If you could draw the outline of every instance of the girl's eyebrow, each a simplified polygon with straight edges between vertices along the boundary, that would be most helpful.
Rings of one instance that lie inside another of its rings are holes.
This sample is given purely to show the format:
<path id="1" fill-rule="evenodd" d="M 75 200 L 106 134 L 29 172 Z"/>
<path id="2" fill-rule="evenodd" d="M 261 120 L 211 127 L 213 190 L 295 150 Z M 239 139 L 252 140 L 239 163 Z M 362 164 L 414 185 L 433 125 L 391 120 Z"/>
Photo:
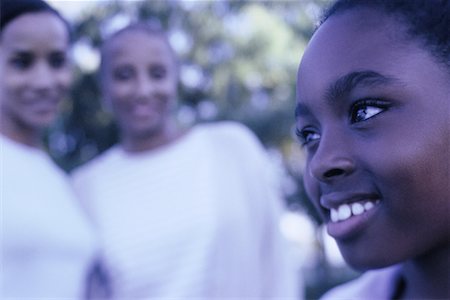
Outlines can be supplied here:
<path id="1" fill-rule="evenodd" d="M 358 71 L 352 72 L 340 77 L 326 90 L 325 95 L 326 102 L 331 105 L 335 105 L 336 100 L 343 99 L 354 89 L 358 87 L 397 85 L 401 84 L 400 80 L 392 77 L 386 76 L 374 71 L 368 70 L 363 71 Z M 307 106 L 301 103 L 297 103 L 295 110 L 295 118 L 310 115 L 310 111 Z"/>
<path id="2" fill-rule="evenodd" d="M 399 80 L 395 78 L 383 75 L 374 71 L 368 70 L 364 71 L 358 71 L 349 73 L 341 77 L 332 84 L 327 90 L 325 94 L 325 98 L 331 105 L 336 99 L 340 99 L 346 97 L 354 89 L 361 86 L 366 87 L 373 86 L 390 85 L 399 84 Z"/>
<path id="3" fill-rule="evenodd" d="M 310 112 L 307 106 L 301 103 L 297 103 L 295 109 L 295 118 L 296 118 L 308 115 L 310 114 Z"/>

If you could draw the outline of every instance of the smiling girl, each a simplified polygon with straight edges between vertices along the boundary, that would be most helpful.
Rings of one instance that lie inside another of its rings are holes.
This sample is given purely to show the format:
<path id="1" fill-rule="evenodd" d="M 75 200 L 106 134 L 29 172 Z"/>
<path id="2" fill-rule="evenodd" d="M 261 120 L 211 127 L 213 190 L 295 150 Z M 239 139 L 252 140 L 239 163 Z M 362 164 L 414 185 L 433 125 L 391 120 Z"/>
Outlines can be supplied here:
<path id="1" fill-rule="evenodd" d="M 329 234 L 335 238 L 344 257 L 351 266 L 360 270 L 377 269 L 368 272 L 355 281 L 333 290 L 326 295 L 325 299 L 448 299 L 450 295 L 449 275 L 450 265 L 449 207 L 450 67 L 450 5 L 448 0 L 342 0 L 336 2 L 327 12 L 309 44 L 301 62 L 298 72 L 296 122 L 298 136 L 307 154 L 307 164 L 303 179 L 307 192 L 325 222 Z"/>

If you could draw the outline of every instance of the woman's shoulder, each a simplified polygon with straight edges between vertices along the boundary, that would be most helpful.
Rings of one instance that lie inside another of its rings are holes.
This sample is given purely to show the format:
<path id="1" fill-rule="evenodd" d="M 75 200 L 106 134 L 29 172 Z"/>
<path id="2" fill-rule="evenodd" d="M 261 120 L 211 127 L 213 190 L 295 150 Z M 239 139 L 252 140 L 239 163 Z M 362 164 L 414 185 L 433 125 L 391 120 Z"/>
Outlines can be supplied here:
<path id="1" fill-rule="evenodd" d="M 208 147 L 211 149 L 218 161 L 222 163 L 226 162 L 234 166 L 236 162 L 241 169 L 245 166 L 249 169 L 255 170 L 264 169 L 271 164 L 270 158 L 265 148 L 259 139 L 253 131 L 244 125 L 240 123 L 229 121 L 222 121 L 220 122 L 198 125 L 197 131 L 199 138 L 203 140 L 203 145 L 206 141 Z"/>
<path id="2" fill-rule="evenodd" d="M 246 126 L 244 124 L 232 121 L 219 121 L 221 122 L 208 123 L 200 124 L 196 126 L 196 131 L 201 133 L 211 139 L 219 143 L 226 145 L 230 147 L 237 144 L 240 145 L 260 148 L 261 144 L 259 140 L 255 134 Z"/>
<path id="3" fill-rule="evenodd" d="M 93 158 L 87 162 L 78 167 L 73 170 L 70 174 L 72 178 L 77 178 L 94 176 L 98 173 L 104 173 L 107 168 L 120 156 L 120 148 L 117 146 L 113 146 L 104 152 Z"/>

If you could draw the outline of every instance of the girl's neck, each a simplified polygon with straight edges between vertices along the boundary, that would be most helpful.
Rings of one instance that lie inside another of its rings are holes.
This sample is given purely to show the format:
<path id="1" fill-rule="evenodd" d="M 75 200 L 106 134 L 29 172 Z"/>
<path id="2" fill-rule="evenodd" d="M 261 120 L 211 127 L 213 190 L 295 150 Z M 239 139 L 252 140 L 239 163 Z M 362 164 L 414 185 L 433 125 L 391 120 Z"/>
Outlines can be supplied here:
<path id="1" fill-rule="evenodd" d="M 450 245 L 448 244 L 438 249 L 416 259 L 403 264 L 402 273 L 406 283 L 404 293 L 402 296 L 403 299 L 450 299 Z"/>

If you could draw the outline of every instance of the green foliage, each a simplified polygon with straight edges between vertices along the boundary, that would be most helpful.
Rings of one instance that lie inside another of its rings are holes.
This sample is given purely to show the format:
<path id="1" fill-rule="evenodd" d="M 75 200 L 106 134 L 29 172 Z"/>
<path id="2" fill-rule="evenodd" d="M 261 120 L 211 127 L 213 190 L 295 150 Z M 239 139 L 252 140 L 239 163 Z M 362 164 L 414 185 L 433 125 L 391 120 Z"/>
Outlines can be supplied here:
<path id="1" fill-rule="evenodd" d="M 75 47 L 82 45 L 92 47 L 93 55 L 112 27 L 138 20 L 160 23 L 172 37 L 178 38 L 174 45 L 179 57 L 182 73 L 180 85 L 180 108 L 189 108 L 195 122 L 231 119 L 245 123 L 254 130 L 265 145 L 281 149 L 282 143 L 292 143 L 291 129 L 294 123 L 293 116 L 296 71 L 300 57 L 313 28 L 313 16 L 307 12 L 320 6 L 311 1 L 175 1 L 154 0 L 150 1 L 100 1 L 94 8 L 83 12 L 74 25 L 76 38 Z M 82 56 L 71 98 L 73 102 L 66 109 L 61 121 L 54 131 L 72 142 L 50 144 L 49 149 L 58 162 L 67 170 L 85 162 L 117 141 L 117 134 L 111 117 L 103 109 L 95 72 L 82 66 L 88 59 Z M 209 107 L 209 113 L 205 112 L 204 107 Z"/>
<path id="2" fill-rule="evenodd" d="M 306 44 L 313 31 L 314 21 L 323 3 L 319 1 L 175 1 L 154 0 L 150 1 L 100 1 L 92 8 L 83 12 L 74 25 L 75 36 L 74 53 L 76 64 L 76 79 L 71 96 L 72 102 L 66 103 L 62 117 L 49 134 L 48 143 L 50 153 L 67 172 L 89 160 L 117 142 L 118 134 L 113 119 L 103 104 L 97 80 L 98 49 L 105 37 L 132 21 L 157 22 L 168 32 L 180 62 L 179 113 L 181 124 L 221 120 L 234 120 L 244 123 L 254 131 L 266 147 L 281 152 L 288 174 L 297 187 L 285 193 L 289 203 L 298 203 L 319 222 L 318 218 L 306 197 L 301 182 L 301 164 L 302 156 L 293 137 L 296 70 Z"/>
<path id="3" fill-rule="evenodd" d="M 49 151 L 54 158 L 65 170 L 69 171 L 97 155 L 118 141 L 117 129 L 111 116 L 103 105 L 97 79 L 98 49 L 104 39 L 114 31 L 134 21 L 157 22 L 168 32 L 180 62 L 179 108 L 180 124 L 187 125 L 194 123 L 221 120 L 234 120 L 244 123 L 252 129 L 267 148 L 275 149 L 283 155 L 286 171 L 297 188 L 285 192 L 289 203 L 298 203 L 319 223 L 319 219 L 307 199 L 301 183 L 302 154 L 293 136 L 296 74 L 298 63 L 314 27 L 314 20 L 325 1 L 175 1 L 153 0 L 149 1 L 101 1 L 83 13 L 74 23 L 75 38 L 74 53 L 76 64 L 76 77 L 71 96 L 72 102 L 67 102 L 60 120 L 49 133 L 48 142 Z"/>

